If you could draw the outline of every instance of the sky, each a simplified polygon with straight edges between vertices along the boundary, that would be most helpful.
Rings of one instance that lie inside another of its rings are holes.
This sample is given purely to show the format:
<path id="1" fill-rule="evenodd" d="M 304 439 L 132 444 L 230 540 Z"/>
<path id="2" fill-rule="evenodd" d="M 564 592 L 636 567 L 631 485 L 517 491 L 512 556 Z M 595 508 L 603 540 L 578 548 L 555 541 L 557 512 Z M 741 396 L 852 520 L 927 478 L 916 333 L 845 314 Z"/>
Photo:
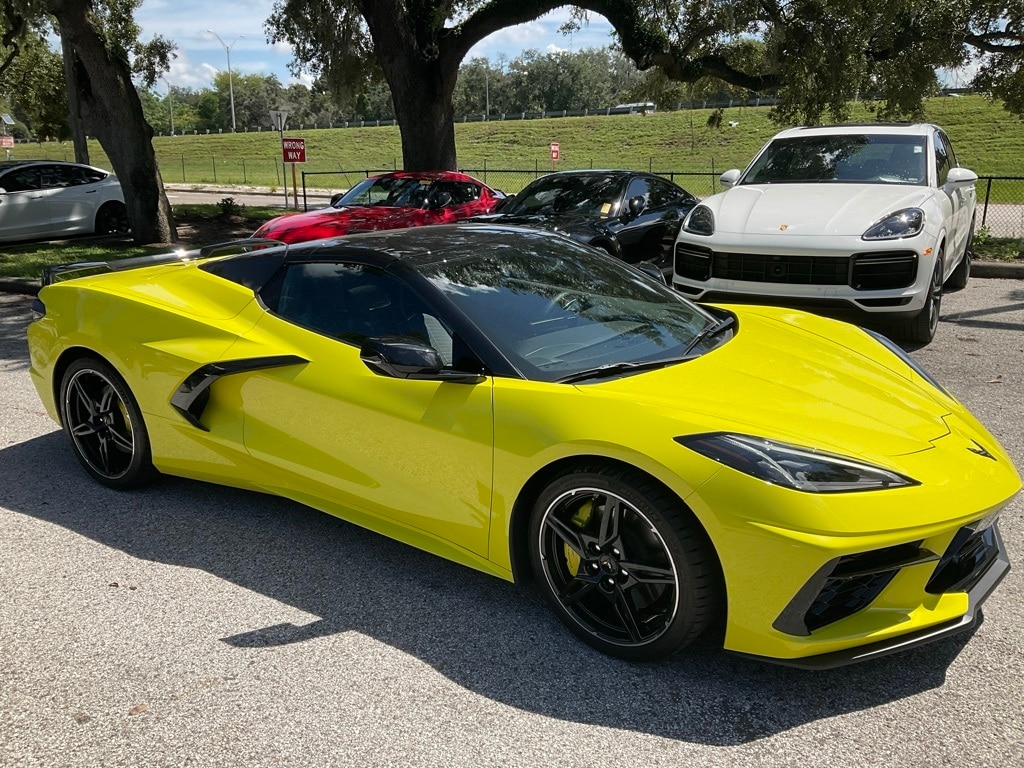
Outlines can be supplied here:
<path id="1" fill-rule="evenodd" d="M 281 83 L 310 82 L 309 78 L 294 78 L 286 68 L 292 56 L 287 44 L 269 45 L 262 25 L 271 12 L 274 0 L 223 0 L 213 3 L 196 0 L 145 0 L 135 14 L 144 42 L 159 34 L 178 44 L 177 58 L 172 61 L 170 70 L 154 90 L 161 94 L 170 85 L 198 89 L 211 86 L 214 75 L 227 69 L 227 53 L 222 44 L 230 45 L 231 72 L 243 74 L 276 74 Z M 511 60 L 528 48 L 545 52 L 601 47 L 610 44 L 611 26 L 603 17 L 592 15 L 588 25 L 572 35 L 564 35 L 557 30 L 569 17 L 569 9 L 559 9 L 529 23 L 501 30 L 477 44 L 466 58 L 485 57 L 496 63 L 501 53 Z M 209 30 L 220 36 L 222 43 Z"/>

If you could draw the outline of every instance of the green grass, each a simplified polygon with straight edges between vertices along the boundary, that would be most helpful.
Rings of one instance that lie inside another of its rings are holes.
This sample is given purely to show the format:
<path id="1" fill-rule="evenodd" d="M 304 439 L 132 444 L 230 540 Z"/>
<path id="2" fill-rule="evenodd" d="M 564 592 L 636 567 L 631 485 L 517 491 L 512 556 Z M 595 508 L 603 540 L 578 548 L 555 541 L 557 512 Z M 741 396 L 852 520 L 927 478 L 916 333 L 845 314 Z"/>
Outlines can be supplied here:
<path id="1" fill-rule="evenodd" d="M 46 267 L 76 262 L 107 261 L 168 252 L 172 249 L 169 245 L 136 246 L 127 238 L 90 238 L 72 239 L 50 243 L 29 243 L 17 245 L 5 245 L 0 255 L 0 277 L 39 278 Z M 173 208 L 179 230 L 182 247 L 191 248 L 248 236 L 264 222 L 283 213 L 280 208 L 241 206 L 236 215 L 224 216 L 221 205 L 178 205 Z M 194 232 L 193 236 L 181 236 L 188 232 Z"/>
<path id="2" fill-rule="evenodd" d="M 711 110 L 690 110 L 652 114 L 462 123 L 455 124 L 459 166 L 468 169 L 549 169 L 549 143 L 559 142 L 562 156 L 557 168 L 618 167 L 718 173 L 732 167 L 742 167 L 779 127 L 769 121 L 767 107 L 727 107 L 721 131 L 706 127 Z M 246 184 L 280 188 L 291 171 L 282 166 L 279 137 L 274 131 L 244 133 L 154 137 L 153 142 L 165 183 Z M 945 127 L 962 164 L 984 176 L 1024 176 L 1024 122 L 1004 111 L 1001 105 L 975 95 L 927 99 L 925 119 Z M 287 135 L 306 137 L 308 161 L 299 171 L 376 170 L 402 166 L 400 134 L 396 126 L 375 128 L 293 129 Z M 53 142 L 17 146 L 17 156 L 74 159 L 71 144 Z M 308 186 L 346 187 L 350 184 L 339 175 L 308 182 Z M 863 103 L 853 104 L 852 121 L 873 122 L 873 115 Z M 92 164 L 109 167 L 107 158 L 95 141 L 89 143 Z M 729 121 L 739 122 L 733 129 L 727 126 Z"/>

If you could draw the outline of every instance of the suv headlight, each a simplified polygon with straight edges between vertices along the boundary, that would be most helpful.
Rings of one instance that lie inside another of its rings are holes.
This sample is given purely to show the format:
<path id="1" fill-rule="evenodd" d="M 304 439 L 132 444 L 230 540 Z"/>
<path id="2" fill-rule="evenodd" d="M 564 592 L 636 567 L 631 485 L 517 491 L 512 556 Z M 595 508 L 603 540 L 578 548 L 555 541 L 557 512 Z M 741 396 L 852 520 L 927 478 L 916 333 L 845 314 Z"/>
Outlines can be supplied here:
<path id="1" fill-rule="evenodd" d="M 683 228 L 686 231 L 695 234 L 705 236 L 711 236 L 714 232 L 714 217 L 710 209 L 703 205 L 699 205 L 692 209 L 684 221 Z"/>
<path id="2" fill-rule="evenodd" d="M 743 473 L 767 482 L 800 491 L 812 493 L 832 493 L 869 491 L 917 485 L 917 481 L 894 472 L 844 457 L 806 448 L 741 434 L 711 433 L 675 438 L 676 442 L 694 451 Z"/>
<path id="3" fill-rule="evenodd" d="M 891 214 L 869 228 L 861 237 L 865 240 L 881 240 L 896 239 L 915 236 L 922 231 L 925 220 L 924 211 L 918 208 L 907 208 Z"/>

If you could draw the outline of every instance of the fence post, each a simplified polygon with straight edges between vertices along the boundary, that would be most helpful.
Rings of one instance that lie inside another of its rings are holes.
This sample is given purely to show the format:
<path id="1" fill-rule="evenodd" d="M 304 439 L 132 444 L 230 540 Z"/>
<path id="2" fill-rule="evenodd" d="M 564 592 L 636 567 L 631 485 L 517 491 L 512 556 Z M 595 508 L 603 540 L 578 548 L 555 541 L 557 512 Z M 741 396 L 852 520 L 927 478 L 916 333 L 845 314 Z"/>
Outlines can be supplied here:
<path id="1" fill-rule="evenodd" d="M 275 174 L 277 185 L 280 186 L 281 182 L 280 172 L 277 158 L 276 155 L 274 159 L 275 167 Z"/>
<path id="2" fill-rule="evenodd" d="M 185 173 L 185 160 L 184 155 L 181 155 L 182 180 L 183 184 L 184 183 L 186 182 Z"/>
<path id="3" fill-rule="evenodd" d="M 247 179 L 245 159 L 243 156 L 242 160 L 243 180 L 243 184 L 247 184 Z"/>
<path id="4" fill-rule="evenodd" d="M 213 170 L 213 180 L 215 184 L 217 183 L 216 168 L 216 158 L 212 156 L 211 157 L 212 164 Z"/>
<path id="5" fill-rule="evenodd" d="M 982 227 L 986 226 L 987 211 L 988 207 L 991 188 L 993 179 L 989 176 L 987 183 L 985 196 L 985 200 L 983 208 L 983 216 L 981 224 Z"/>

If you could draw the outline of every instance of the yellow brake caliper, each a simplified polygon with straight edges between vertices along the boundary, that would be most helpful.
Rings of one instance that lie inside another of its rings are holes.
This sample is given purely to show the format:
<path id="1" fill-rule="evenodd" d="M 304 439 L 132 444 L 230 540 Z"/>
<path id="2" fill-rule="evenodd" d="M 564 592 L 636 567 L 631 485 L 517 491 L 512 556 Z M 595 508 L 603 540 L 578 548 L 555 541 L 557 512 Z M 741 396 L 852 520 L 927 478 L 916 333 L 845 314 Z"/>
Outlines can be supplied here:
<path id="1" fill-rule="evenodd" d="M 588 500 L 581 505 L 572 516 L 569 521 L 575 528 L 582 530 L 588 525 L 593 511 L 593 504 L 592 500 Z M 568 569 L 571 574 L 577 574 L 579 571 L 581 560 L 579 556 L 568 544 L 563 544 L 564 552 Z"/>

